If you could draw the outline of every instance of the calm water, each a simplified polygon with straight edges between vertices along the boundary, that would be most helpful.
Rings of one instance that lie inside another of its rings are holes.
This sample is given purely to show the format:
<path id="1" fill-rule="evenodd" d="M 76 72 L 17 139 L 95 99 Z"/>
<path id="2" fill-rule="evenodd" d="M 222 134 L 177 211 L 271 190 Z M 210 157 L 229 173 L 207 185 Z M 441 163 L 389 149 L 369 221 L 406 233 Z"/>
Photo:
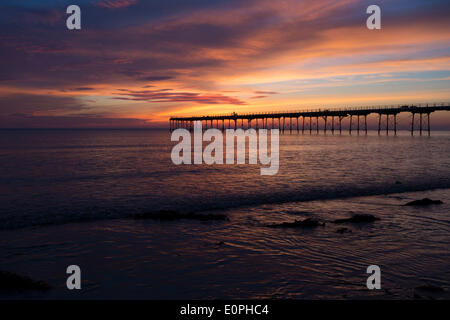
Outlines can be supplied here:
<path id="1" fill-rule="evenodd" d="M 276 176 L 260 176 L 259 165 L 174 166 L 170 159 L 171 144 L 168 131 L 132 130 L 39 130 L 17 131 L 6 130 L 0 134 L 0 268 L 49 282 L 55 288 L 48 293 L 28 293 L 25 297 L 42 298 L 322 298 L 412 298 L 416 286 L 431 284 L 448 290 L 450 285 L 450 190 L 450 133 L 436 132 L 430 137 L 411 137 L 406 133 L 396 136 L 335 136 L 283 135 L 280 141 L 280 170 Z M 181 220 L 172 222 L 142 221 L 130 219 L 133 214 L 162 209 L 174 209 L 181 212 L 198 211 L 228 214 L 230 221 L 202 222 Z M 352 233 L 340 234 L 335 231 L 342 227 L 329 222 L 335 219 L 349 216 L 354 213 L 371 213 L 382 220 L 359 226 L 347 225 Z M 327 222 L 326 226 L 310 230 L 267 228 L 268 224 L 292 221 L 307 217 L 318 218 Z M 79 264 L 83 269 L 84 290 L 74 293 L 65 289 L 65 268 L 70 264 Z M 369 292 L 365 286 L 365 270 L 370 263 L 382 267 L 382 291 Z M 403 207 L 403 203 L 426 196 L 442 200 L 444 205 L 425 208 Z"/>

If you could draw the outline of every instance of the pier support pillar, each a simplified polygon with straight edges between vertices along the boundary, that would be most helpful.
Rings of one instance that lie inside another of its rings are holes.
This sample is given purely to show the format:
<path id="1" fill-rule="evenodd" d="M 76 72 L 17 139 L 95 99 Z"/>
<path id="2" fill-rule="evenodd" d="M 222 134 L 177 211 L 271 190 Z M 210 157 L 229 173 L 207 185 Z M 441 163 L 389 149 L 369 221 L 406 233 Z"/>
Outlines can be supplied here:
<path id="1" fill-rule="evenodd" d="M 360 115 L 357 115 L 357 133 L 359 136 L 360 130 Z"/>
<path id="2" fill-rule="evenodd" d="M 382 116 L 380 112 L 379 116 L 378 127 L 378 135 L 380 135 L 381 131 L 381 120 Z"/>
<path id="3" fill-rule="evenodd" d="M 364 115 L 365 130 L 365 132 L 366 136 L 368 132 L 367 123 L 367 115 L 368 114 Z"/>
<path id="4" fill-rule="evenodd" d="M 419 125 L 420 135 L 422 135 L 422 125 L 423 115 L 424 114 L 420 113 L 420 124 Z"/>
<path id="5" fill-rule="evenodd" d="M 332 116 L 332 126 L 331 131 L 332 129 L 332 133 L 334 136 L 334 127 L 335 123 L 334 116 Z"/>
<path id="6" fill-rule="evenodd" d="M 386 117 L 386 135 L 390 134 L 389 133 L 389 114 L 387 114 Z"/>
<path id="7" fill-rule="evenodd" d="M 319 118 L 317 115 L 316 120 L 316 131 L 318 135 L 319 133 Z"/>
<path id="8" fill-rule="evenodd" d="M 305 124 L 305 118 L 306 117 L 302 116 L 302 134 L 304 134 Z"/>
<path id="9" fill-rule="evenodd" d="M 397 114 L 394 114 L 394 135 L 397 135 Z"/>
<path id="10" fill-rule="evenodd" d="M 351 115 L 350 114 L 350 119 L 349 132 L 350 136 L 352 133 L 352 120 L 353 116 Z"/>

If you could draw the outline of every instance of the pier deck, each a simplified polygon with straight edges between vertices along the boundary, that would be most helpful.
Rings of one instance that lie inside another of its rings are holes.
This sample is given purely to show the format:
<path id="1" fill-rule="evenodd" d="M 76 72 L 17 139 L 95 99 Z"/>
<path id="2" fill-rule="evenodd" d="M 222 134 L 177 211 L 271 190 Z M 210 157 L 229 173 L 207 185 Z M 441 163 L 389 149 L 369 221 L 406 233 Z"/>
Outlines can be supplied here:
<path id="1" fill-rule="evenodd" d="M 430 114 L 436 111 L 450 111 L 450 103 L 443 103 L 439 104 L 428 104 L 410 105 L 371 107 L 347 108 L 336 109 L 326 108 L 322 109 L 278 112 L 255 113 L 212 115 L 185 117 L 170 117 L 170 131 L 179 128 L 193 129 L 193 121 L 201 121 L 203 129 L 215 128 L 224 130 L 228 128 L 262 128 L 266 129 L 273 128 L 279 128 L 283 134 L 287 129 L 291 134 L 293 129 L 299 132 L 309 131 L 310 133 L 315 132 L 331 130 L 332 134 L 336 131 L 342 132 L 342 120 L 349 117 L 350 121 L 348 130 L 351 134 L 353 130 L 359 133 L 362 131 L 367 133 L 367 116 L 373 113 L 378 115 L 378 132 L 380 135 L 382 128 L 382 117 L 385 116 L 385 130 L 388 135 L 391 127 L 394 133 L 397 134 L 397 114 L 406 112 L 411 114 L 411 134 L 413 135 L 416 127 L 414 123 L 419 122 L 417 130 L 422 134 L 423 131 L 431 132 L 430 123 Z M 321 129 L 319 123 L 319 119 L 323 119 Z M 295 129 L 292 121 L 296 122 Z M 298 123 L 301 119 L 301 125 Z"/>

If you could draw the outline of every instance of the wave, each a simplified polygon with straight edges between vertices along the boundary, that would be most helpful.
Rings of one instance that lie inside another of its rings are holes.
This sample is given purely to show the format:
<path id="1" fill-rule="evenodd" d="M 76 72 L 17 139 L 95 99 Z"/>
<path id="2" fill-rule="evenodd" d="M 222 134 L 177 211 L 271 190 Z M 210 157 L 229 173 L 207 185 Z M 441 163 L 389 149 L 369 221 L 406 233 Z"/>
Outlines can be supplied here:
<path id="1" fill-rule="evenodd" d="M 325 200 L 333 200 L 360 197 L 373 196 L 444 189 L 450 189 L 449 182 L 431 183 L 425 183 L 420 184 L 386 185 L 361 188 L 349 186 L 339 186 L 335 188 L 308 190 L 290 190 L 285 192 L 269 193 L 263 193 L 256 195 L 240 195 L 236 194 L 219 198 L 203 196 L 179 199 L 166 199 L 162 198 L 160 202 L 154 200 L 146 202 L 145 200 L 131 204 L 129 200 L 125 200 L 100 207 L 96 206 L 76 206 L 50 210 L 48 208 L 23 212 L 18 209 L 0 216 L 0 231 L 11 230 L 40 226 L 57 225 L 71 223 L 89 222 L 101 220 L 133 218 L 136 214 L 162 210 L 174 210 L 182 213 L 193 212 L 202 212 L 221 211 L 272 204 L 278 204 Z"/>

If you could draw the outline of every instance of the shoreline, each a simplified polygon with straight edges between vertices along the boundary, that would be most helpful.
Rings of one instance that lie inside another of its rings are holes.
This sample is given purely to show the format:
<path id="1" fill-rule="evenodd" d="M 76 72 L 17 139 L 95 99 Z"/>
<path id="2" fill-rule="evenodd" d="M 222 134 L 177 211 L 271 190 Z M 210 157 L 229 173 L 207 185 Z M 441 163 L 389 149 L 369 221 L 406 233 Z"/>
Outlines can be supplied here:
<path id="1" fill-rule="evenodd" d="M 46 293 L 28 292 L 5 296 L 0 293 L 0 299 L 102 299 L 174 299 L 188 297 L 193 299 L 216 298 L 283 298 L 306 299 L 322 297 L 329 299 L 365 298 L 388 299 L 414 299 L 415 287 L 431 285 L 444 288 L 444 295 L 448 294 L 450 279 L 444 281 L 450 253 L 446 245 L 439 241 L 431 245 L 431 252 L 437 251 L 441 257 L 434 262 L 445 275 L 433 276 L 425 274 L 436 269 L 419 265 L 413 268 L 414 273 L 421 270 L 423 279 L 434 279 L 431 284 L 418 278 L 413 280 L 403 279 L 410 287 L 389 285 L 386 292 L 368 292 L 351 281 L 364 278 L 363 274 L 355 275 L 356 266 L 370 258 L 363 252 L 344 259 L 338 256 L 350 254 L 345 248 L 363 244 L 376 238 L 386 244 L 370 248 L 379 259 L 385 259 L 383 250 L 392 251 L 387 244 L 409 237 L 416 238 L 408 221 L 416 218 L 431 219 L 445 218 L 437 225 L 448 240 L 448 226 L 450 219 L 444 212 L 450 202 L 450 189 L 350 198 L 344 199 L 276 204 L 224 210 L 230 221 L 158 221 L 123 219 L 74 223 L 0 232 L 0 238 L 16 240 L 2 246 L 0 250 L 7 257 L 1 265 L 0 270 L 12 272 L 48 283 L 54 288 Z M 327 220 L 347 217 L 356 212 L 358 207 L 365 212 L 373 213 L 382 220 L 364 226 L 346 225 L 353 232 L 342 234 L 337 232 L 338 226 L 327 225 L 323 228 L 311 230 L 292 230 L 288 229 L 267 231 L 266 224 L 281 223 L 311 217 Z M 342 252 L 327 263 L 335 272 L 349 273 L 352 279 L 336 284 L 332 283 L 340 278 L 328 274 L 321 280 L 321 269 L 312 272 L 319 278 L 300 281 L 298 289 L 289 282 L 299 282 L 289 275 L 298 268 L 308 270 L 318 261 L 330 260 L 323 252 L 332 243 L 340 243 Z M 81 264 L 85 276 L 82 293 L 72 293 L 65 289 L 65 264 Z M 402 207 L 410 200 L 422 199 L 426 197 L 444 200 L 444 205 L 427 208 Z M 228 279 L 230 275 L 233 283 L 250 282 L 240 290 L 247 293 L 237 296 L 228 292 Z M 275 275 L 265 260 L 260 258 L 264 257 L 286 270 L 286 280 L 277 279 L 281 275 Z M 406 252 L 396 254 L 397 264 L 403 259 L 409 260 L 414 254 L 423 255 L 422 253 Z M 215 269 L 228 269 L 241 270 L 234 275 L 229 274 L 217 277 Z M 260 262 L 263 269 L 254 266 L 247 272 L 242 267 L 251 261 Z M 297 248 L 297 241 L 315 243 L 315 247 Z M 226 236 L 230 231 L 242 235 L 242 239 L 232 240 Z M 399 275 L 390 271 L 384 279 L 395 279 Z M 392 216 L 388 211 L 409 212 Z M 299 260 L 291 251 L 306 257 Z M 379 236 L 386 228 L 391 229 L 387 234 Z M 182 290 L 178 290 L 175 282 L 181 283 Z M 204 268 L 209 271 L 204 274 L 197 273 Z M 201 284 L 202 289 L 188 289 Z M 332 289 L 327 294 L 326 287 L 331 285 Z M 351 259 L 362 259 L 358 264 Z M 111 290 L 122 286 L 122 291 Z M 306 287 L 300 287 L 303 282 L 307 283 Z M 236 269 L 235 263 L 242 266 Z M 430 245 L 424 242 L 424 248 Z"/>
<path id="2" fill-rule="evenodd" d="M 318 201 L 322 201 L 345 200 L 355 198 L 381 196 L 387 196 L 395 194 L 429 192 L 443 190 L 450 190 L 450 187 L 444 187 L 440 186 L 432 187 L 413 186 L 402 191 L 392 190 L 389 192 L 385 192 L 375 191 L 369 191 L 344 195 L 331 194 L 319 196 L 307 197 L 303 199 L 300 197 L 296 199 L 290 199 L 286 196 L 282 199 L 272 198 L 263 198 L 264 201 L 252 201 L 246 198 L 247 201 L 234 205 L 222 206 L 209 206 L 208 208 L 199 210 L 194 206 L 184 206 L 184 210 L 177 207 L 163 206 L 155 210 L 137 210 L 117 216 L 112 213 L 108 214 L 103 217 L 90 217 L 86 216 L 73 218 L 70 220 L 59 222 L 47 222 L 15 227 L 8 227 L 0 226 L 0 233 L 6 231 L 18 230 L 61 225 L 76 223 L 84 223 L 113 220 L 123 220 L 135 219 L 136 216 L 144 214 L 148 212 L 169 211 L 177 212 L 183 214 L 196 212 L 200 213 L 220 212 L 230 210 L 236 210 L 250 208 L 255 206 L 272 205 L 280 205 L 292 203 L 298 203 Z M 390 186 L 396 188 L 401 188 L 401 185 L 394 183 Z"/>

